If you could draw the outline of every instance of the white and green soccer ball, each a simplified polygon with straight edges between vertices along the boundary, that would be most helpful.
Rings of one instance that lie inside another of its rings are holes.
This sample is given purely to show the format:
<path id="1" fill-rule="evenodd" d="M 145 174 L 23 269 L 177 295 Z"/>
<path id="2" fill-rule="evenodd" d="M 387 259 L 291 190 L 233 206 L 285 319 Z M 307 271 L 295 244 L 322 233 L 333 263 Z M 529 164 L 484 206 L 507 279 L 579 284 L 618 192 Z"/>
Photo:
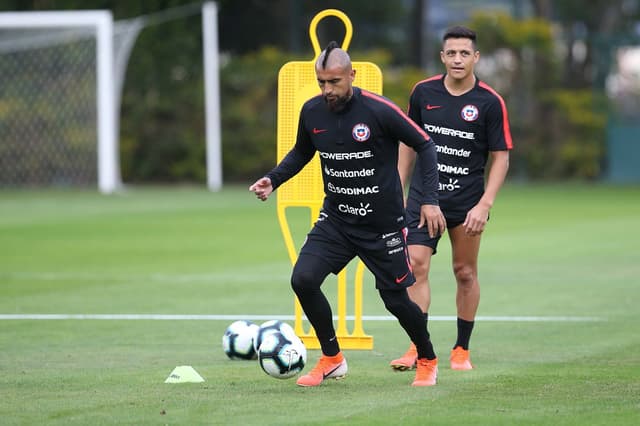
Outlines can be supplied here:
<path id="1" fill-rule="evenodd" d="M 257 324 L 246 320 L 238 320 L 229 325 L 222 336 L 222 345 L 225 353 L 231 360 L 253 360 L 257 358 L 257 353 L 255 349 L 254 343 L 260 328 Z"/>
<path id="2" fill-rule="evenodd" d="M 279 379 L 285 379 L 293 377 L 297 375 L 304 369 L 307 358 L 307 351 L 305 346 L 301 339 L 294 334 L 292 335 L 286 334 L 280 331 L 274 331 L 265 335 L 260 345 L 258 352 L 259 363 L 262 370 L 270 376 Z"/>

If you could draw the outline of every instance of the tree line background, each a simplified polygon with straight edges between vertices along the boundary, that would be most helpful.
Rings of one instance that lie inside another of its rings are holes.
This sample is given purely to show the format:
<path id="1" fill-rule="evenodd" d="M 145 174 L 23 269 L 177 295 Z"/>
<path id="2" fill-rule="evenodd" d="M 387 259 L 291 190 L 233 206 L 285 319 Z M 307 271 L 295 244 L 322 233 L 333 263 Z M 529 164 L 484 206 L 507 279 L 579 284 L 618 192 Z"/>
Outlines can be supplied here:
<path id="1" fill-rule="evenodd" d="M 383 69 L 384 95 L 405 108 L 412 85 L 429 75 L 443 72 L 439 57 L 441 32 L 449 25 L 462 24 L 477 30 L 481 59 L 476 73 L 502 94 L 508 107 L 515 148 L 512 154 L 511 178 L 525 180 L 600 179 L 606 171 L 606 131 L 611 121 L 638 121 L 640 115 L 622 107 L 627 105 L 606 95 L 606 79 L 613 70 L 616 47 L 639 43 L 640 0 L 536 0 L 480 1 L 411 0 L 399 1 L 373 0 L 328 1 L 264 0 L 218 0 L 219 39 L 221 54 L 220 85 L 222 116 L 223 174 L 225 182 L 250 182 L 274 166 L 276 153 L 277 72 L 288 61 L 314 59 L 308 32 L 310 20 L 321 10 L 334 7 L 346 13 L 353 23 L 354 35 L 349 50 L 354 61 L 372 61 Z M 206 178 L 201 15 L 197 3 L 179 0 L 145 0 L 134 2 L 107 0 L 0 0 L 1 11 L 111 9 L 117 21 L 148 15 L 148 24 L 136 40 L 127 68 L 121 108 L 120 153 L 123 180 L 127 183 L 151 183 L 204 182 Z M 341 21 L 326 18 L 318 29 L 321 46 L 333 38 L 340 42 L 345 32 Z"/>

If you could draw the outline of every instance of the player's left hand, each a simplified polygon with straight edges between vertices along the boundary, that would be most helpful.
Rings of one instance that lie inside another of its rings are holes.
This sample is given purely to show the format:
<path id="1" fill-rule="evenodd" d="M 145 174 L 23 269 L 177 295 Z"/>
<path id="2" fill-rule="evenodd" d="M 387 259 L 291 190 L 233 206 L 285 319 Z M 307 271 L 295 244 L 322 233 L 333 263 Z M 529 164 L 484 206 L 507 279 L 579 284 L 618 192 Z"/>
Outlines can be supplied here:
<path id="1" fill-rule="evenodd" d="M 489 217 L 489 208 L 478 204 L 471 209 L 467 214 L 466 218 L 463 224 L 464 229 L 466 234 L 472 236 L 478 236 L 483 232 Z"/>
<path id="2" fill-rule="evenodd" d="M 440 209 L 439 205 L 428 205 L 426 204 L 421 206 L 420 222 L 419 223 L 418 228 L 422 228 L 426 223 L 428 232 L 430 237 L 433 238 L 444 233 L 446 226 L 446 222 L 443 214 Z"/>

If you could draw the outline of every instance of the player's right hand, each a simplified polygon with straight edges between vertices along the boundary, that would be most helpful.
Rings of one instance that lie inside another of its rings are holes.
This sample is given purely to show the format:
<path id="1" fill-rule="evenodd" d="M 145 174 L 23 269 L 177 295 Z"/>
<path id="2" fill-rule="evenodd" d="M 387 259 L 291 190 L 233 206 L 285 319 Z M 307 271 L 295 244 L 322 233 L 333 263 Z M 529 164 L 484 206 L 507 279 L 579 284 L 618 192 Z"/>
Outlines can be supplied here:
<path id="1" fill-rule="evenodd" d="M 268 177 L 263 177 L 259 179 L 253 184 L 249 188 L 249 190 L 255 193 L 257 198 L 265 202 L 269 196 L 273 191 L 273 187 L 271 181 Z"/>

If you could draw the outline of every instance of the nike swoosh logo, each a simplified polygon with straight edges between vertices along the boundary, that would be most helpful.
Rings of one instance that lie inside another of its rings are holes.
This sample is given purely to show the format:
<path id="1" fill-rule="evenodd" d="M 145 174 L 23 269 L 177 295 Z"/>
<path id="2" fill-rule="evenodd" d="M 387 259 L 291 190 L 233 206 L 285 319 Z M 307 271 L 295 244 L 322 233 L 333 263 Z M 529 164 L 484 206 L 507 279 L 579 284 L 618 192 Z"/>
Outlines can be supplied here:
<path id="1" fill-rule="evenodd" d="M 323 379 L 325 379 L 330 375 L 336 371 L 336 370 L 340 368 L 341 364 L 338 364 L 337 366 L 325 374 L 323 371 Z"/>
<path id="2" fill-rule="evenodd" d="M 327 129 L 321 129 L 313 128 L 313 133 L 316 134 L 322 133 L 327 131 Z"/>
<path id="3" fill-rule="evenodd" d="M 407 277 L 409 272 L 408 272 L 403 275 L 403 276 L 399 278 L 395 278 L 395 280 L 396 284 L 400 284 L 401 282 L 405 280 L 406 276 Z"/>
<path id="4" fill-rule="evenodd" d="M 427 104 L 426 107 L 427 110 L 431 110 L 443 107 L 440 105 L 433 105 Z"/>

